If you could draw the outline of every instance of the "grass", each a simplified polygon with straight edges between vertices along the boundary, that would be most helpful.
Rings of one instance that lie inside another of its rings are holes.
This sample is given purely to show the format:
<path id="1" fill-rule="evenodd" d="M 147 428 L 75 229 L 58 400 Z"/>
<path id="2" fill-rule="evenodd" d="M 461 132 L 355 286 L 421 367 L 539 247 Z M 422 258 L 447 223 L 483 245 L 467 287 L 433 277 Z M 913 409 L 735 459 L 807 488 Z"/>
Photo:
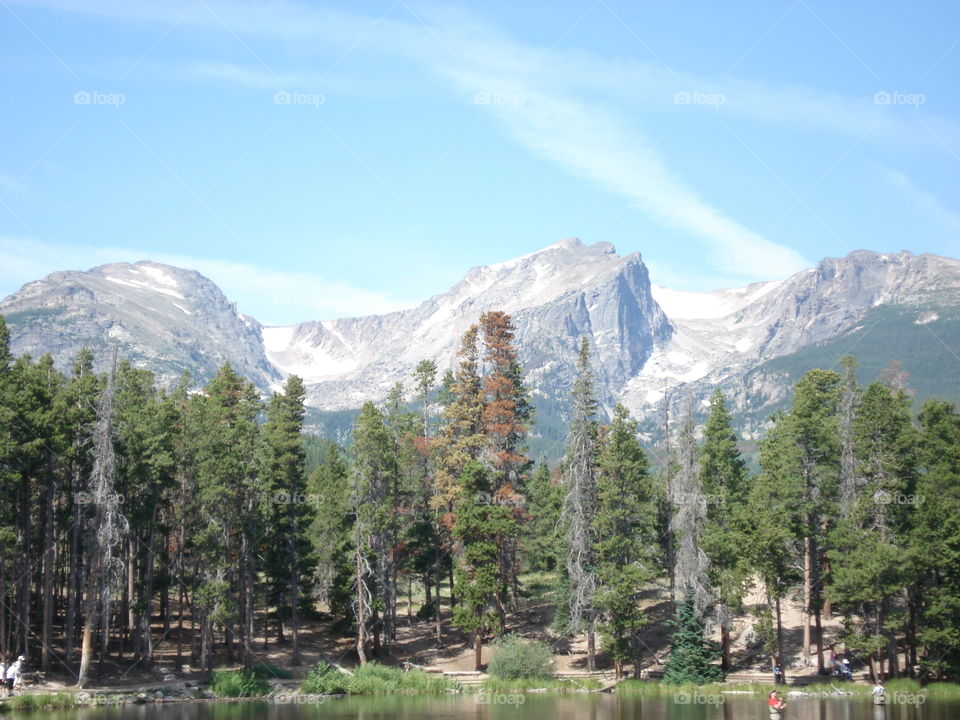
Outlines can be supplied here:
<path id="1" fill-rule="evenodd" d="M 694 691 L 719 693 L 723 692 L 746 693 L 757 695 L 766 695 L 774 688 L 772 684 L 752 683 L 711 683 L 699 686 L 693 683 L 673 684 L 649 680 L 627 679 L 618 684 L 617 693 L 640 695 L 660 695 Z M 780 692 L 788 691 L 781 687 Z"/>
<path id="2" fill-rule="evenodd" d="M 77 704 L 73 693 L 34 694 L 29 693 L 19 695 L 6 699 L 0 706 L 0 711 L 5 712 L 9 711 L 20 712 L 74 708 Z"/>
<path id="3" fill-rule="evenodd" d="M 228 698 L 262 697 L 268 693 L 270 689 L 268 683 L 253 672 L 248 670 L 214 670 L 209 688 L 217 697 Z"/>
<path id="4" fill-rule="evenodd" d="M 593 690 L 599 690 L 603 684 L 595 678 L 578 678 L 574 681 L 556 678 L 544 679 L 531 678 L 509 679 L 492 677 L 485 679 L 481 685 L 482 691 L 503 693 L 510 692 L 526 692 L 543 689 L 556 692 L 575 692 L 582 689 Z"/>
<path id="5" fill-rule="evenodd" d="M 358 695 L 431 695 L 442 694 L 457 688 L 457 683 L 452 679 L 418 670 L 403 671 L 398 668 L 381 665 L 377 663 L 369 663 L 357 668 L 352 676 L 344 675 L 322 661 L 310 671 L 301 687 L 301 692 L 308 694 L 337 694 L 344 693 Z"/>

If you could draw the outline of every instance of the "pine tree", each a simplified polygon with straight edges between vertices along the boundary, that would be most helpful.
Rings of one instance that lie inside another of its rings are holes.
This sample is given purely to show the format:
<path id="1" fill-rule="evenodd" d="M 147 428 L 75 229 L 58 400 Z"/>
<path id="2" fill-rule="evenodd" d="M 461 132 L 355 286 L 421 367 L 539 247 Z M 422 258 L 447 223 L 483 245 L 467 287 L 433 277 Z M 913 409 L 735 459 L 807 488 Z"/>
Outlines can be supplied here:
<path id="1" fill-rule="evenodd" d="M 109 377 L 98 404 L 98 418 L 94 433 L 94 463 L 88 486 L 90 512 L 88 516 L 88 554 L 85 565 L 86 575 L 85 583 L 86 591 L 81 663 L 77 683 L 80 688 L 86 687 L 89 677 L 89 668 L 93 653 L 93 635 L 100 628 L 102 641 L 100 653 L 101 669 L 106 650 L 110 592 L 119 582 L 123 568 L 122 561 L 115 553 L 128 529 L 126 520 L 120 511 L 119 497 L 115 489 L 116 471 L 116 457 L 114 445 L 115 368 Z"/>
<path id="2" fill-rule="evenodd" d="M 577 366 L 578 377 L 573 386 L 573 407 L 564 468 L 564 486 L 566 490 L 562 514 L 567 533 L 566 572 L 569 589 L 570 630 L 575 633 L 585 632 L 587 637 L 587 668 L 591 671 L 595 670 L 595 633 L 596 611 L 594 600 L 597 586 L 595 553 L 597 498 L 596 477 L 598 424 L 595 418 L 597 405 L 593 374 L 590 362 L 590 348 L 587 339 L 582 338 Z"/>
<path id="3" fill-rule="evenodd" d="M 367 643 L 372 638 L 374 656 L 379 653 L 382 628 L 380 614 L 384 609 L 388 581 L 386 557 L 391 550 L 389 543 L 393 508 L 391 490 L 397 472 L 396 457 L 393 451 L 393 439 L 381 413 L 372 403 L 366 402 L 355 424 L 353 436 L 350 507 L 355 518 L 353 543 L 354 561 L 354 615 L 357 628 L 357 650 L 361 665 L 367 662 Z"/>
<path id="4" fill-rule="evenodd" d="M 784 652 L 782 618 L 782 601 L 791 587 L 803 577 L 797 573 L 798 558 L 802 557 L 803 515 L 802 511 L 803 491 L 790 471 L 796 447 L 786 426 L 785 413 L 774 415 L 774 426 L 760 445 L 760 473 L 755 480 L 748 496 L 745 515 L 750 520 L 746 526 L 746 547 L 748 565 L 758 576 L 766 595 L 769 613 L 775 620 L 775 643 L 771 666 L 777 664 L 784 668 Z"/>
<path id="5" fill-rule="evenodd" d="M 513 527 L 519 527 L 519 522 L 523 519 L 524 485 L 531 461 L 525 455 L 525 443 L 532 412 L 522 380 L 522 372 L 514 345 L 514 328 L 509 315 L 499 310 L 482 313 L 480 320 L 484 350 L 483 359 L 488 370 L 483 379 L 482 386 L 484 402 L 483 417 L 485 440 L 482 457 L 495 473 L 494 500 L 512 509 L 516 522 Z M 518 571 L 518 538 L 516 534 L 498 538 L 500 575 L 509 592 L 512 608 L 516 611 L 519 594 Z M 501 625 L 505 624 L 505 607 L 499 605 Z"/>
<path id="6" fill-rule="evenodd" d="M 717 643 L 705 639 L 705 628 L 692 596 L 688 597 L 677 605 L 675 617 L 667 623 L 672 631 L 670 636 L 671 651 L 666 663 L 663 679 L 665 683 L 676 684 L 688 684 L 693 683 L 700 685 L 712 682 L 720 682 L 723 678 L 723 672 L 718 663 L 720 656 L 720 649 Z"/>
<path id="7" fill-rule="evenodd" d="M 674 579 L 682 599 L 692 598 L 695 611 L 702 618 L 713 601 L 709 575 L 709 559 L 703 549 L 702 540 L 706 525 L 707 503 L 700 480 L 692 410 L 688 407 L 678 436 L 676 448 L 676 470 L 671 478 L 668 491 L 672 509 L 670 529 L 674 538 Z"/>
<path id="8" fill-rule="evenodd" d="M 952 403 L 930 400 L 925 403 L 919 417 L 922 430 L 919 453 L 924 472 L 918 486 L 915 498 L 916 517 L 912 531 L 909 554 L 905 564 L 912 569 L 911 577 L 907 639 L 910 645 L 910 666 L 918 665 L 917 645 L 921 643 L 926 652 L 922 662 L 924 669 L 939 679 L 960 676 L 960 414 Z"/>
<path id="9" fill-rule="evenodd" d="M 704 431 L 704 437 L 699 456 L 700 482 L 707 501 L 707 519 L 702 541 L 704 550 L 710 562 L 710 581 L 715 593 L 715 604 L 717 619 L 721 629 L 722 665 L 725 672 L 729 669 L 729 630 L 732 617 L 740 608 L 748 580 L 745 559 L 745 536 L 743 528 L 746 521 L 742 512 L 747 493 L 747 469 L 740 453 L 722 392 L 717 389 L 710 401 L 710 412 Z"/>
<path id="10" fill-rule="evenodd" d="M 908 569 L 905 563 L 911 502 L 916 492 L 918 439 L 909 417 L 909 399 L 901 389 L 896 395 L 885 385 L 873 382 L 865 391 L 854 422 L 857 475 L 863 479 L 863 487 L 849 516 L 839 523 L 833 534 L 836 551 L 833 557 L 831 594 L 836 605 L 858 614 L 864 624 L 847 635 L 847 643 L 869 653 L 872 673 L 877 677 L 885 676 L 884 659 L 890 662 L 889 673 L 896 678 L 900 672 L 897 654 L 896 626 L 891 620 L 895 598 L 906 584 Z"/>
<path id="11" fill-rule="evenodd" d="M 561 479 L 555 477 L 543 456 L 527 482 L 527 505 L 530 518 L 524 523 L 522 541 L 525 552 L 524 556 L 527 568 L 536 571 L 552 571 L 557 569 L 563 555 L 563 540 L 558 533 L 558 527 L 564 493 Z"/>
<path id="12" fill-rule="evenodd" d="M 289 619 L 292 639 L 291 665 L 299 665 L 299 607 L 302 595 L 309 595 L 313 559 L 305 532 L 312 522 L 315 505 L 308 493 L 305 472 L 305 455 L 301 437 L 303 428 L 305 387 L 298 376 L 292 374 L 287 380 L 282 394 L 275 393 L 268 404 L 266 420 L 262 428 L 258 462 L 262 490 L 261 507 L 267 518 L 267 533 L 262 544 L 270 599 L 277 609 L 278 624 L 281 628 L 284 621 Z"/>
<path id="13" fill-rule="evenodd" d="M 477 461 L 468 464 L 460 478 L 456 518 L 452 533 L 461 549 L 455 584 L 457 601 L 453 613 L 453 624 L 465 632 L 472 634 L 475 653 L 475 670 L 482 670 L 482 649 L 485 636 L 492 632 L 502 632 L 498 608 L 506 588 L 499 571 L 499 550 L 497 539 L 514 532 L 516 523 L 510 509 L 498 503 L 492 502 L 494 483 L 489 473 Z"/>
<path id="14" fill-rule="evenodd" d="M 608 651 L 614 661 L 617 680 L 621 677 L 623 663 L 633 661 L 638 678 L 641 651 L 640 632 L 647 624 L 647 619 L 638 604 L 639 593 L 656 575 L 656 558 L 652 550 L 656 545 L 657 502 L 646 456 L 637 440 L 637 426 L 623 405 L 616 405 L 613 422 L 602 437 L 598 460 L 597 485 L 597 510 L 594 527 L 598 588 L 594 603 L 601 617 L 600 628 Z"/>

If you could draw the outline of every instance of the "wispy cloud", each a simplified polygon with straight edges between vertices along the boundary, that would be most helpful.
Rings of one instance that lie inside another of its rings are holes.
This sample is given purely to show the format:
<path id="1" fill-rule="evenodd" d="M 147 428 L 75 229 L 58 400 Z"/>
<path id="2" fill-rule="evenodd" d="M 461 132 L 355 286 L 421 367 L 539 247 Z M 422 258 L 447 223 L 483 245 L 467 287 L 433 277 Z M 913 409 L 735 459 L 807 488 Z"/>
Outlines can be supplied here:
<path id="1" fill-rule="evenodd" d="M 114 247 L 88 247 L 43 242 L 24 238 L 0 237 L 0 287 L 10 292 L 29 282 L 39 279 L 53 272 L 68 269 L 85 270 L 107 263 L 151 260 L 187 269 L 196 270 L 216 283 L 230 300 L 237 302 L 239 310 L 257 307 L 256 319 L 265 325 L 289 323 L 289 318 L 296 317 L 302 320 L 330 319 L 341 317 L 384 313 L 409 307 L 414 303 L 382 293 L 360 288 L 313 273 L 280 271 L 257 265 L 204 258 L 153 252 L 141 249 Z"/>
<path id="2" fill-rule="evenodd" d="M 926 215 L 955 235 L 954 240 L 960 240 L 960 214 L 948 208 L 934 195 L 916 185 L 913 180 L 905 174 L 887 166 L 879 165 L 878 168 L 882 177 L 901 192 L 905 197 L 916 205 Z"/>
<path id="3" fill-rule="evenodd" d="M 711 265 L 721 274 L 745 280 L 769 279 L 771 275 L 784 276 L 811 265 L 799 252 L 758 235 L 703 198 L 669 167 L 654 143 L 611 102 L 580 99 L 528 78 L 531 68 L 535 74 L 539 65 L 531 62 L 530 51 L 501 41 L 494 43 L 472 37 L 458 43 L 466 60 L 456 65 L 444 65 L 442 71 L 479 104 L 488 107 L 506 127 L 511 136 L 534 153 L 607 191 L 621 196 L 658 223 L 691 236 L 706 248 Z"/>
<path id="4" fill-rule="evenodd" d="M 960 136 L 956 122 L 925 110 L 921 122 L 915 108 L 877 102 L 875 95 L 892 89 L 878 87 L 861 96 L 825 93 L 813 88 L 734 76 L 706 77 L 656 63 L 613 59 L 559 45 L 538 47 L 515 42 L 467 13 L 442 6 L 401 3 L 388 6 L 386 16 L 370 16 L 279 0 L 264 5 L 226 0 L 182 0 L 161 4 L 126 3 L 119 0 L 28 0 L 32 4 L 130 22 L 183 25 L 276 42 L 292 57 L 318 56 L 318 48 L 336 59 L 356 51 L 412 61 L 450 82 L 462 98 L 493 114 L 516 143 L 573 175 L 626 200 L 657 223 L 689 236 L 719 276 L 751 280 L 787 274 L 810 264 L 801 253 L 751 229 L 679 174 L 644 128 L 644 118 L 654 113 L 676 113 L 678 92 L 723 97 L 723 102 L 686 109 L 806 131 L 821 131 L 871 142 L 910 144 L 954 144 Z M 221 62 L 193 63 L 187 70 L 197 78 L 259 89 L 275 89 L 278 77 L 295 86 L 301 76 L 266 66 L 251 49 L 248 65 Z"/>

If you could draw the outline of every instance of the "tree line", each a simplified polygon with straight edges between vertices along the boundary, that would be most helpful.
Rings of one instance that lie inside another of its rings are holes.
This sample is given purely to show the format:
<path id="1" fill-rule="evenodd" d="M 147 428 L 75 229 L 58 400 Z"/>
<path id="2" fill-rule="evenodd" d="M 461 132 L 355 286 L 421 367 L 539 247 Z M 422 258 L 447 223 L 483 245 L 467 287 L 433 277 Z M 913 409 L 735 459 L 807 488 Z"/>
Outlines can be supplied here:
<path id="1" fill-rule="evenodd" d="M 7 502 L 0 505 L 0 655 L 27 653 L 43 669 L 67 669 L 85 684 L 93 667 L 113 673 L 151 665 L 159 650 L 208 671 L 220 660 L 252 666 L 263 643 L 284 643 L 298 664 L 301 620 L 324 606 L 337 622 L 332 628 L 351 634 L 359 662 L 391 656 L 403 623 L 428 625 L 438 647 L 459 633 L 472 644 L 479 669 L 485 642 L 506 632 L 509 615 L 522 606 L 524 572 L 548 571 L 558 578 L 557 631 L 587 637 L 589 668 L 604 651 L 620 676 L 626 663 L 640 668 L 651 660 L 643 640 L 652 592 L 668 587 L 682 617 L 719 631 L 718 665 L 729 669 L 732 619 L 743 612 L 747 594 L 759 590 L 767 602 L 754 620 L 773 661 L 784 662 L 781 603 L 795 592 L 802 598 L 804 653 L 824 668 L 823 620 L 840 614 L 845 646 L 862 654 L 876 673 L 956 675 L 960 662 L 960 418 L 953 403 L 929 400 L 914 419 L 909 395 L 889 379 L 859 387 L 852 357 L 838 371 L 812 370 L 796 386 L 791 407 L 773 416 L 755 473 L 742 456 L 722 394 L 716 393 L 699 428 L 690 408 L 667 434 L 654 467 L 640 441 L 636 422 L 621 405 L 602 419 L 591 366 L 593 351 L 584 339 L 571 395 L 566 457 L 555 467 L 529 459 L 526 442 L 535 421 L 508 314 L 486 311 L 462 337 L 454 369 L 441 375 L 433 361 L 420 362 L 406 387 L 398 382 L 383 404 L 364 403 L 347 446 L 303 436 L 305 387 L 295 375 L 265 402 L 250 383 L 225 365 L 202 391 L 191 390 L 189 377 L 168 391 L 157 386 L 151 374 L 120 360 L 108 374 L 96 375 L 90 351 L 81 351 L 69 374 L 56 371 L 50 358 L 10 357 L 6 328 L 0 318 L 0 484 Z"/>

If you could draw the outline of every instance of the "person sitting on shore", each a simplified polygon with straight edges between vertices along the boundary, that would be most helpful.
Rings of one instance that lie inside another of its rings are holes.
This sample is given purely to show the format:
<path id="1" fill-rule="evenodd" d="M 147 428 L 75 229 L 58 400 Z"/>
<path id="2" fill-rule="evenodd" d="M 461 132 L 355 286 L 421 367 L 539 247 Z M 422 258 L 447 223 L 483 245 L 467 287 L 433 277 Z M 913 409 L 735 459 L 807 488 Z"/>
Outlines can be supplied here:
<path id="1" fill-rule="evenodd" d="M 783 712 L 786 706 L 786 701 L 779 697 L 776 690 L 771 690 L 768 696 L 768 706 L 771 713 L 778 715 Z"/>
<path id="2" fill-rule="evenodd" d="M 840 680 L 846 680 L 851 681 L 853 680 L 852 671 L 849 660 L 850 659 L 844 658 L 841 663 L 840 674 Z"/>
<path id="3" fill-rule="evenodd" d="M 21 654 L 15 662 L 10 665 L 6 672 L 6 688 L 8 696 L 13 696 L 15 687 L 18 691 L 21 683 L 22 665 L 25 659 Z"/>

